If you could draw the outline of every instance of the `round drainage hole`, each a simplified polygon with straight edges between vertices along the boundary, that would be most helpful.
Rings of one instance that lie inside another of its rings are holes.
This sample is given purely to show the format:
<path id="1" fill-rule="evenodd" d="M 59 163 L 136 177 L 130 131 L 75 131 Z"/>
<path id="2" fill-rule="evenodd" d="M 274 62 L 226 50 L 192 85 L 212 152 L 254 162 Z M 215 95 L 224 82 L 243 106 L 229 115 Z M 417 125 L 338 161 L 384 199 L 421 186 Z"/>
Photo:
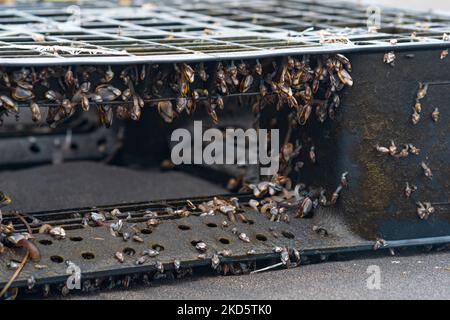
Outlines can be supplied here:
<path id="1" fill-rule="evenodd" d="M 76 151 L 78 151 L 79 147 L 78 145 L 79 144 L 73 143 L 70 145 L 70 149 L 75 152 Z"/>
<path id="2" fill-rule="evenodd" d="M 219 242 L 223 244 L 230 244 L 230 240 L 226 238 L 219 238 Z"/>
<path id="3" fill-rule="evenodd" d="M 144 229 L 142 229 L 141 232 L 143 234 L 151 234 L 152 232 L 153 231 L 147 228 Z"/>
<path id="4" fill-rule="evenodd" d="M 41 150 L 41 149 L 37 144 L 33 144 L 31 145 L 30 145 L 29 149 L 31 152 L 36 154 L 40 152 Z"/>
<path id="5" fill-rule="evenodd" d="M 190 230 L 191 228 L 189 226 L 185 225 L 180 225 L 179 224 L 178 229 L 185 231 L 186 230 Z"/>
<path id="6" fill-rule="evenodd" d="M 70 240 L 75 242 L 79 242 L 83 240 L 83 238 L 78 236 L 74 237 L 71 237 Z"/>
<path id="7" fill-rule="evenodd" d="M 127 255 L 130 256 L 131 256 L 135 255 L 136 251 L 132 248 L 128 248 L 128 247 L 124 249 L 123 250 L 122 252 Z"/>
<path id="8" fill-rule="evenodd" d="M 165 247 L 159 244 L 155 244 L 152 246 L 152 250 L 153 249 L 160 252 L 163 251 L 164 251 L 165 248 L 163 248 Z"/>
<path id="9" fill-rule="evenodd" d="M 207 223 L 206 225 L 211 228 L 216 228 L 217 226 L 217 224 L 210 222 L 212 223 Z"/>
<path id="10" fill-rule="evenodd" d="M 257 240 L 262 241 L 266 241 L 267 239 L 267 237 L 266 236 L 261 234 L 257 234 L 256 237 Z"/>
<path id="11" fill-rule="evenodd" d="M 295 237 L 292 233 L 285 231 L 283 231 L 282 234 L 285 238 L 292 239 L 296 238 Z"/>
<path id="12" fill-rule="evenodd" d="M 52 262 L 57 263 L 61 263 L 65 260 L 60 256 L 51 256 L 50 259 Z"/>
<path id="13" fill-rule="evenodd" d="M 54 243 L 50 240 L 44 239 L 42 240 L 40 240 L 39 243 L 46 246 L 52 245 Z"/>
<path id="14" fill-rule="evenodd" d="M 89 252 L 85 252 L 81 254 L 82 257 L 87 260 L 90 260 L 95 258 L 95 255 L 93 253 Z"/>

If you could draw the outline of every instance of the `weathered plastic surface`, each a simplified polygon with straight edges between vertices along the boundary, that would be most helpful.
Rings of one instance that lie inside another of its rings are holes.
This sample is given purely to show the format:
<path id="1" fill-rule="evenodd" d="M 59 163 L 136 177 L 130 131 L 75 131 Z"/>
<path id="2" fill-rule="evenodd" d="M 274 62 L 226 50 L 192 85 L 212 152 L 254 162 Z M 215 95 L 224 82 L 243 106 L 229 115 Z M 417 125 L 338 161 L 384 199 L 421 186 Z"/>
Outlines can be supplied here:
<path id="1" fill-rule="evenodd" d="M 219 214 L 201 217 L 197 214 L 184 218 L 176 218 L 168 216 L 161 216 L 162 224 L 150 229 L 146 225 L 147 218 L 143 218 L 146 208 L 157 211 L 158 206 L 162 210 L 161 203 L 145 203 L 137 205 L 124 205 L 120 208 L 126 218 L 128 211 L 133 218 L 124 221 L 123 231 L 130 227 L 140 231 L 144 242 L 140 243 L 132 240 L 125 241 L 120 237 L 113 237 L 107 227 L 91 227 L 69 230 L 70 226 L 79 225 L 80 218 L 72 218 L 74 213 L 89 212 L 89 208 L 51 212 L 34 213 L 33 216 L 39 219 L 49 219 L 50 215 L 59 218 L 68 231 L 65 239 L 57 240 L 46 234 L 35 234 L 36 244 L 43 255 L 39 265 L 46 265 L 45 269 L 37 269 L 34 264 L 29 262 L 13 286 L 26 286 L 26 280 L 33 275 L 39 285 L 46 283 L 65 283 L 67 266 L 64 262 L 70 260 L 80 267 L 84 281 L 106 276 L 155 272 L 155 261 L 162 262 L 166 270 L 173 270 L 173 262 L 179 259 L 182 268 L 211 265 L 212 254 L 226 250 L 231 250 L 231 256 L 221 258 L 221 262 L 243 261 L 255 263 L 258 268 L 266 265 L 260 261 L 272 258 L 278 263 L 280 254 L 273 251 L 275 247 L 297 248 L 302 254 L 313 254 L 344 251 L 351 247 L 363 249 L 371 248 L 373 242 L 366 241 L 352 234 L 333 213 L 324 211 L 313 219 L 295 219 L 289 224 L 272 222 L 265 216 L 248 207 L 245 214 L 249 220 L 245 222 L 230 223 L 225 215 Z M 143 251 L 151 248 L 160 250 L 160 254 L 141 265 L 135 264 Z M 24 254 L 24 250 L 8 249 L 2 256 L 2 261 L 7 262 L 11 260 L 20 261 Z M 6 283 L 14 271 L 7 268 L 6 263 L 0 263 L 0 288 Z M 199 251 L 194 247 L 198 240 L 205 242 L 208 246 L 204 260 L 198 257 Z M 329 235 L 325 237 L 313 231 L 314 224 L 318 224 L 329 230 Z M 113 256 L 117 251 L 125 253 L 125 263 L 119 263 Z M 169 207 L 177 207 L 185 204 L 184 200 L 166 202 Z M 241 233 L 248 235 L 250 242 L 244 242 L 237 237 Z M 225 229 L 221 223 L 226 220 L 230 224 Z M 206 198 L 191 201 L 205 201 Z M 249 254 L 249 250 L 254 250 L 254 254 Z M 239 232 L 234 234 L 233 227 Z M 110 211 L 112 208 L 103 208 Z"/>
<path id="2" fill-rule="evenodd" d="M 449 149 L 450 127 L 449 110 L 446 104 L 450 97 L 450 59 L 440 60 L 440 50 L 396 52 L 395 67 L 383 63 L 384 52 L 362 53 L 348 55 L 353 65 L 354 86 L 343 91 L 341 108 L 335 121 L 328 121 L 323 125 L 314 120 L 304 129 L 307 135 L 313 137 L 317 150 L 318 165 L 306 164 L 301 177 L 297 180 L 324 187 L 330 192 L 338 185 L 341 174 L 347 170 L 351 186 L 344 190 L 336 208 L 317 209 L 311 219 L 295 219 L 290 225 L 278 224 L 275 228 L 286 228 L 294 237 L 283 235 L 283 230 L 276 230 L 282 236 L 277 238 L 270 234 L 270 228 L 274 225 L 263 216 L 248 211 L 249 215 L 255 223 L 251 225 L 241 223 L 237 226 L 251 236 L 252 244 L 245 244 L 225 229 L 205 227 L 206 218 L 192 217 L 168 221 L 161 225 L 160 231 L 145 235 L 145 245 L 138 245 L 137 251 L 157 243 L 165 247 L 159 258 L 169 269 L 175 259 L 180 259 L 185 266 L 210 264 L 211 253 L 230 246 L 221 242 L 221 237 L 227 235 L 235 253 L 229 260 L 255 260 L 278 256 L 273 253 L 274 245 L 294 247 L 304 252 L 320 254 L 332 251 L 340 252 L 365 249 L 371 249 L 376 238 L 384 238 L 390 246 L 397 246 L 442 243 L 450 242 L 450 180 Z M 65 265 L 52 261 L 51 256 L 64 251 L 67 256 L 62 257 L 81 264 L 86 271 L 86 277 L 91 277 L 142 272 L 154 270 L 154 264 L 138 266 L 134 263 L 135 258 L 129 260 L 126 265 L 119 265 L 113 257 L 114 252 L 131 245 L 119 239 L 101 241 L 93 238 L 110 238 L 108 229 L 88 228 L 70 231 L 67 239 L 43 248 L 43 264 L 48 264 L 49 268 L 37 272 L 30 263 L 14 286 L 24 286 L 26 277 L 34 274 L 39 284 L 65 279 Z M 400 159 L 378 153 L 375 149 L 376 144 L 388 146 L 393 139 L 399 148 L 409 142 L 422 150 L 419 156 L 413 155 Z M 420 82 L 430 84 L 427 96 L 422 100 L 423 108 L 420 123 L 414 126 L 411 122 L 412 109 Z M 431 202 L 437 211 L 426 220 L 419 219 L 416 212 L 416 201 Z M 197 240 L 207 241 L 213 249 L 205 260 L 197 260 L 198 253 L 190 242 Z M 407 182 L 417 185 L 418 189 L 408 200 L 403 191 Z M 434 175 L 432 181 L 426 178 L 420 165 L 423 160 L 429 165 Z M 327 229 L 329 236 L 324 238 L 311 230 L 315 224 Z M 12 273 L 2 266 L 0 284 L 5 283 Z M 431 113 L 437 106 L 441 113 L 440 121 L 436 123 L 431 120 Z M 260 255 L 247 257 L 246 252 L 253 246 Z M 188 231 L 178 230 L 179 224 L 189 224 L 192 228 Z M 69 240 L 74 236 L 82 237 L 86 242 L 79 243 Z M 83 259 L 84 252 L 94 253 L 95 259 Z M 213 218 L 218 226 L 223 217 L 217 216 Z M 264 234 L 267 240 L 258 240 L 257 234 Z M 38 240 L 45 236 L 37 235 Z"/>
<path id="3" fill-rule="evenodd" d="M 343 101 L 336 127 L 333 131 L 333 144 L 328 144 L 331 161 L 328 168 L 335 168 L 336 182 L 341 172 L 348 171 L 351 186 L 342 197 L 342 214 L 354 233 L 366 238 L 381 237 L 388 240 L 407 239 L 446 236 L 450 235 L 450 110 L 448 106 L 450 95 L 450 59 L 440 59 L 441 50 L 425 50 L 396 52 L 395 67 L 383 63 L 383 52 L 349 55 L 353 65 L 354 87 L 343 92 Z M 388 155 L 381 155 L 374 149 L 376 144 L 388 146 L 392 139 L 400 150 L 408 142 L 421 149 L 420 155 L 410 155 L 405 158 L 397 159 Z M 427 96 L 421 100 L 422 106 L 421 121 L 416 125 L 412 125 L 411 116 L 420 83 L 429 83 Z M 416 212 L 416 201 L 432 203 L 437 211 L 426 220 L 420 220 Z M 406 182 L 417 186 L 418 190 L 408 200 L 404 192 Z M 420 165 L 423 160 L 433 171 L 433 180 L 426 178 Z M 440 119 L 437 123 L 432 121 L 431 114 L 436 107 L 440 110 Z"/>

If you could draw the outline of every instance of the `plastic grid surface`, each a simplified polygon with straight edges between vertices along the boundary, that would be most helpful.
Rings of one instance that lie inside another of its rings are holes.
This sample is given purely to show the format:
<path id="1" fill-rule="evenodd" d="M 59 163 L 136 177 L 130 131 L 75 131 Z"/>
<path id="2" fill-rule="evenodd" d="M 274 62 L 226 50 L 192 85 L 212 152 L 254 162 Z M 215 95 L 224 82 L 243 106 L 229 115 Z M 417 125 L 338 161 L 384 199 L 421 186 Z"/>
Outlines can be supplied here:
<path id="1" fill-rule="evenodd" d="M 382 8 L 380 28 L 375 32 L 369 32 L 367 25 L 367 5 L 348 2 L 295 0 L 282 1 L 268 0 L 245 0 L 223 1 L 214 0 L 184 1 L 174 1 L 156 3 L 134 2 L 125 7 L 114 1 L 78 2 L 78 7 L 65 3 L 18 3 L 14 6 L 2 6 L 0 13 L 0 64 L 7 65 L 82 64 L 109 63 L 197 61 L 206 60 L 252 58 L 291 54 L 337 52 L 430 45 L 444 48 L 447 44 L 443 37 L 444 32 L 450 33 L 450 16 Z"/>

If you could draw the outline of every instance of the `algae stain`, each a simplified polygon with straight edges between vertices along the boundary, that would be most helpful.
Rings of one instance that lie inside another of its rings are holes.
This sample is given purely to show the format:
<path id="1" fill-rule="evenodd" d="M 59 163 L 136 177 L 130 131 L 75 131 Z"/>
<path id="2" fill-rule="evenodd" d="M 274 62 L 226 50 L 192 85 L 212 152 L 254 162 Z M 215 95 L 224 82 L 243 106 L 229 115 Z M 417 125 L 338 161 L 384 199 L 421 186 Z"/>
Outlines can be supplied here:
<path id="1" fill-rule="evenodd" d="M 389 206 L 389 199 L 388 195 L 394 192 L 392 183 L 390 178 L 384 171 L 377 163 L 368 161 L 366 165 L 367 173 L 367 179 L 364 180 L 363 185 L 363 200 L 366 205 L 366 208 L 370 211 L 378 211 L 387 209 Z"/>

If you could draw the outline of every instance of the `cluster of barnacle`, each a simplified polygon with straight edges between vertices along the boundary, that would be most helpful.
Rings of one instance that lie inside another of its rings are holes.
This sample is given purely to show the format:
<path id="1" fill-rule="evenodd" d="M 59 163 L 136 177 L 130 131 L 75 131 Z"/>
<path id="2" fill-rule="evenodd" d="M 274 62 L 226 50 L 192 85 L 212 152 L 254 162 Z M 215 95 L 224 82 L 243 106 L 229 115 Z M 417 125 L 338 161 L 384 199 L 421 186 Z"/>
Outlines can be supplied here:
<path id="1" fill-rule="evenodd" d="M 421 150 L 410 143 L 408 144 L 404 144 L 404 147 L 400 149 L 398 148 L 393 140 L 391 140 L 391 144 L 387 147 L 383 146 L 378 145 L 380 144 L 375 145 L 375 148 L 380 154 L 389 155 L 397 159 L 402 158 L 408 157 L 410 154 L 415 155 L 419 155 L 421 151 Z"/>
<path id="2" fill-rule="evenodd" d="M 410 143 L 405 145 L 400 150 L 392 139 L 390 145 L 387 147 L 376 144 L 375 148 L 380 154 L 389 155 L 398 159 L 408 157 L 410 154 L 415 155 L 420 155 L 421 150 Z M 417 125 L 420 122 L 423 111 L 422 101 L 426 96 L 428 92 L 428 83 L 419 83 L 419 87 L 416 94 L 415 103 L 412 109 L 411 121 L 413 125 Z M 430 202 L 423 202 L 418 201 L 416 204 L 416 211 L 419 218 L 424 220 L 428 219 L 429 215 L 435 212 L 435 209 Z M 425 177 L 431 180 L 433 177 L 433 173 L 428 164 L 423 161 L 419 164 Z M 410 198 L 415 191 L 417 191 L 418 187 L 407 182 L 406 181 L 404 192 L 406 198 Z M 438 122 L 440 118 L 440 113 L 438 108 L 436 106 L 431 113 L 430 117 L 433 122 Z"/>
<path id="3" fill-rule="evenodd" d="M 303 218 L 311 215 L 314 209 L 319 206 L 331 206 L 336 204 L 340 195 L 344 188 L 348 188 L 349 184 L 348 179 L 348 172 L 344 172 L 341 176 L 337 187 L 329 198 L 327 197 L 326 190 L 321 187 L 308 187 L 303 183 L 299 183 L 293 186 L 292 179 L 286 175 L 277 174 L 273 176 L 267 181 L 263 181 L 253 184 L 244 182 L 240 191 L 253 194 L 253 198 L 244 203 L 240 203 L 238 198 L 233 197 L 229 199 L 215 198 L 207 202 L 198 205 L 197 209 L 201 211 L 201 215 L 208 215 L 223 214 L 226 218 L 223 222 L 222 227 L 226 228 L 230 226 L 234 226 L 237 221 L 248 223 L 250 220 L 245 213 L 249 210 L 265 216 L 269 220 L 273 222 L 281 222 L 290 223 L 292 212 L 294 217 Z M 239 239 L 245 242 L 249 242 L 248 237 L 244 234 L 240 233 L 235 227 L 231 227 L 232 233 L 236 235 Z"/>
<path id="4" fill-rule="evenodd" d="M 350 61 L 343 55 L 338 54 L 333 56 L 318 56 L 315 60 L 306 56 L 301 59 L 286 57 L 278 68 L 276 63 L 272 61 L 272 67 L 268 73 L 259 79 L 259 93 L 253 106 L 253 110 L 259 111 L 266 106 L 276 106 L 278 110 L 287 104 L 291 111 L 288 116 L 288 123 L 289 129 L 280 153 L 280 167 L 279 172 L 268 180 L 253 184 L 246 181 L 241 177 L 231 179 L 228 185 L 230 189 L 237 189 L 241 191 L 253 193 L 255 198 L 249 201 L 249 205 L 256 211 L 266 216 L 270 221 L 283 221 L 289 224 L 290 218 L 288 213 L 295 209 L 297 217 L 304 217 L 310 215 L 315 207 L 320 205 L 327 206 L 336 204 L 340 194 L 344 188 L 348 186 L 347 172 L 343 173 L 339 185 L 328 199 L 325 189 L 308 187 L 301 183 L 294 186 L 290 177 L 293 171 L 298 172 L 304 165 L 299 156 L 303 147 L 296 139 L 295 143 L 290 142 L 293 130 L 298 125 L 306 125 L 314 107 L 317 120 L 323 122 L 329 117 L 334 118 L 336 109 L 340 104 L 339 92 L 346 86 L 353 86 L 353 81 L 350 73 L 352 69 Z M 204 214 L 222 213 L 226 215 L 229 221 L 234 222 L 238 219 L 245 223 L 246 219 L 241 206 L 237 203 L 237 199 L 231 199 L 225 204 L 220 201 L 215 200 L 203 205 Z M 246 87 L 238 83 L 249 83 L 255 79 L 248 80 L 251 74 L 244 72 L 231 73 L 236 77 L 234 90 Z M 310 145 L 307 151 L 307 157 L 312 164 L 316 164 L 316 146 Z M 226 76 L 222 77 L 216 83 L 222 85 L 224 95 L 229 88 Z M 249 70 L 242 65 L 236 67 L 236 70 Z M 262 67 L 257 63 L 254 69 L 262 71 Z"/>
<path id="5" fill-rule="evenodd" d="M 229 218 L 222 221 L 221 228 L 227 229 L 241 241 L 245 243 L 251 243 L 250 237 L 240 229 L 236 222 L 251 223 L 246 213 L 250 209 L 268 217 L 272 221 L 282 221 L 289 223 L 288 209 L 297 209 L 299 217 L 308 214 L 319 198 L 324 194 L 315 190 L 304 193 L 302 185 L 297 185 L 294 190 L 289 191 L 291 184 L 288 178 L 279 177 L 271 182 L 262 182 L 256 185 L 249 185 L 258 200 L 254 199 L 241 204 L 238 198 L 220 198 L 216 197 L 209 201 L 197 205 L 187 199 L 185 206 L 177 209 L 166 208 L 168 212 L 179 217 L 186 217 L 192 214 L 199 214 L 203 216 L 222 214 Z M 123 219 L 129 219 L 130 215 L 115 209 L 111 211 L 90 212 L 84 215 L 81 223 L 86 226 L 91 225 L 108 227 L 112 236 L 121 238 L 125 241 L 144 242 L 140 231 L 135 228 L 133 224 L 125 224 Z M 237 265 L 224 261 L 223 257 L 230 257 L 234 253 L 229 249 L 225 249 L 208 256 L 209 246 L 205 241 L 196 241 L 195 248 L 198 252 L 198 259 L 205 259 L 210 258 L 212 269 L 223 274 L 237 274 L 249 272 L 249 268 L 244 264 Z M 31 232 L 16 232 L 12 223 L 8 225 L 1 225 L 0 234 L 6 238 L 0 241 L 16 247 L 22 247 L 28 250 L 32 259 L 38 263 L 41 254 L 31 240 Z M 161 249 L 154 246 L 152 248 L 142 251 L 135 261 L 138 266 L 152 261 L 155 268 L 152 278 L 165 277 L 167 273 L 164 265 L 158 258 Z M 272 251 L 280 255 L 281 263 L 289 268 L 300 264 L 300 253 L 294 248 L 274 246 Z M 42 224 L 38 232 L 48 234 L 58 241 L 66 237 L 66 232 L 62 227 Z M 143 216 L 146 220 L 147 229 L 154 230 L 161 222 L 157 213 L 152 211 L 146 211 Z M 191 274 L 193 270 L 181 266 L 180 260 L 174 259 L 172 268 L 174 276 L 181 277 Z M 119 263 L 123 263 L 132 257 L 128 253 L 117 251 L 113 256 Z M 83 282 L 83 290 L 88 291 L 98 288 L 100 283 Z M 341 179 L 340 188 L 346 187 L 348 183 L 345 172 Z M 31 290 L 36 282 L 32 275 L 27 280 L 28 285 Z M 63 285 L 60 289 L 62 294 L 66 295 L 70 291 Z M 19 264 L 14 262 L 10 265 L 10 269 L 20 269 Z M 132 278 L 126 277 L 123 286 L 128 287 Z M 254 249 L 249 249 L 246 254 L 253 255 L 258 252 Z M 43 289 L 44 294 L 48 294 L 50 289 L 47 284 Z M 35 269 L 46 268 L 45 265 L 34 264 Z M 273 237 L 279 237 L 275 230 L 271 230 Z M 7 196 L 3 195 L 5 204 L 9 203 Z M 333 194 L 333 199 L 337 201 L 337 195 Z M 320 229 L 321 233 L 325 229 Z"/>
<path id="6" fill-rule="evenodd" d="M 48 107 L 46 122 L 53 127 L 74 115 L 79 108 L 85 111 L 89 111 L 91 104 L 96 106 L 102 123 L 108 126 L 112 124 L 113 114 L 112 104 L 119 99 L 127 106 L 125 110 L 119 106 L 116 109 L 116 114 L 120 117 L 125 115 L 136 120 L 140 118 L 140 110 L 144 105 L 143 98 L 134 90 L 134 84 L 139 80 L 130 73 L 130 69 L 121 70 L 120 78 L 124 86 L 121 90 L 111 83 L 115 78 L 115 74 L 110 67 L 106 69 L 98 67 L 77 67 L 75 71 L 70 67 L 23 68 L 11 71 L 4 69 L 0 71 L 1 86 L 0 97 L 0 119 L 5 115 L 13 114 L 19 117 L 19 106 L 28 105 L 32 114 L 32 121 L 41 122 L 43 117 L 40 106 Z"/>
<path id="7" fill-rule="evenodd" d="M 258 110 L 268 104 L 273 104 L 280 108 L 286 104 L 295 110 L 299 124 L 305 124 L 315 106 L 317 115 L 320 121 L 324 121 L 328 115 L 333 118 L 335 109 L 341 104 L 338 93 L 345 86 L 353 86 L 350 61 L 343 55 L 337 54 L 330 56 L 305 56 L 301 58 L 287 57 L 281 61 L 267 60 L 262 63 L 258 60 L 250 62 L 242 61 L 236 64 L 232 61 L 228 62 L 201 63 L 190 65 L 186 63 L 170 64 L 149 64 L 111 67 L 91 66 L 26 68 L 14 69 L 4 68 L 0 70 L 0 117 L 11 114 L 19 116 L 19 107 L 28 106 L 31 110 L 33 122 L 41 122 L 43 118 L 41 107 L 48 107 L 46 122 L 53 127 L 74 115 L 77 110 L 87 111 L 93 106 L 97 109 L 101 123 L 107 126 L 112 124 L 114 114 L 121 119 L 139 120 L 145 103 L 156 108 L 163 119 L 168 123 L 185 111 L 189 116 L 199 107 L 204 107 L 215 123 L 219 121 L 216 109 L 224 109 L 224 98 L 228 96 L 245 95 L 254 97 L 253 108 Z M 318 100 L 315 95 L 319 95 L 323 98 Z"/>
<path id="8" fill-rule="evenodd" d="M 416 99 L 412 114 L 411 119 L 413 125 L 417 125 L 421 118 L 421 114 L 423 113 L 423 109 L 421 101 L 426 97 L 428 90 L 428 84 L 424 83 L 420 83 L 419 88 L 416 94 Z M 421 202 L 419 201 L 415 204 L 417 205 L 416 212 L 420 219 L 424 220 L 428 219 L 429 215 L 435 212 L 435 208 L 431 204 L 430 202 Z M 429 179 L 433 179 L 433 174 L 431 169 L 428 164 L 423 161 L 420 164 L 420 166 L 423 171 L 424 176 Z M 438 122 L 440 117 L 440 113 L 438 108 L 436 106 L 431 113 L 431 120 L 434 122 Z M 417 190 L 417 187 L 415 186 L 410 187 L 408 183 L 406 183 L 405 194 L 408 199 L 412 193 Z M 441 55 L 441 59 L 443 58 Z"/>
<path id="9" fill-rule="evenodd" d="M 421 83 L 417 92 L 416 97 L 416 101 L 414 107 L 412 108 L 413 112 L 411 118 L 412 123 L 416 125 L 418 124 L 421 118 L 422 108 L 423 110 L 421 100 L 425 98 L 427 94 L 428 88 L 428 84 L 423 84 Z M 439 109 L 436 106 L 431 113 L 431 117 L 432 121 L 437 122 L 439 121 L 440 115 Z"/>
<path id="10" fill-rule="evenodd" d="M 226 198 L 215 197 L 211 200 L 195 205 L 188 200 L 186 207 L 179 210 L 193 212 L 200 212 L 200 216 L 209 216 L 219 214 L 223 214 L 226 218 L 222 222 L 220 227 L 225 230 L 229 230 L 237 239 L 245 243 L 251 243 L 251 239 L 246 233 L 239 229 L 238 221 L 249 224 L 253 222 L 247 215 L 248 210 L 254 210 L 269 217 L 271 215 L 271 221 L 275 221 L 275 216 L 278 222 L 282 215 L 285 222 L 289 222 L 289 217 L 286 212 L 287 204 L 283 203 L 285 209 L 278 208 L 267 198 L 261 200 L 261 203 L 254 199 L 241 203 L 237 197 Z M 233 252 L 229 249 L 224 249 L 213 254 L 211 258 L 211 267 L 215 270 L 224 274 L 230 273 L 237 274 L 244 272 L 240 267 L 232 264 L 222 263 L 222 258 L 232 256 Z M 294 266 L 300 262 L 300 253 L 294 248 L 286 248 L 275 246 L 272 251 L 280 254 L 282 264 L 289 267 Z M 206 259 L 209 248 L 208 244 L 204 241 L 196 241 L 195 248 L 198 252 L 198 259 Z M 261 182 L 268 185 L 270 188 L 274 188 L 278 191 L 269 192 L 274 195 L 283 189 L 281 186 L 268 182 Z M 252 256 L 258 252 L 252 248 L 245 253 Z M 271 230 L 273 236 L 278 238 L 276 231 Z M 294 203 L 290 205 L 294 208 Z M 276 214 L 273 210 L 277 210 Z"/>
<path id="11" fill-rule="evenodd" d="M 268 181 L 262 181 L 258 183 L 250 183 L 242 177 L 232 178 L 227 185 L 229 189 L 252 193 L 255 197 L 247 203 L 253 210 L 266 216 L 271 221 L 291 222 L 289 213 L 295 211 L 295 217 L 305 217 L 311 215 L 314 209 L 319 205 L 326 206 L 335 205 L 343 189 L 348 187 L 347 172 L 343 173 L 336 189 L 328 197 L 324 188 L 307 187 L 303 182 L 294 186 L 291 178 L 292 172 L 297 172 L 305 165 L 301 160 L 300 154 L 304 148 L 297 140 L 291 142 L 294 128 L 306 124 L 314 107 L 317 120 L 323 122 L 329 117 L 333 119 L 340 102 L 339 92 L 346 86 L 353 86 L 353 81 L 350 75 L 351 63 L 345 56 L 339 54 L 332 56 L 320 56 L 314 61 L 307 56 L 300 59 L 287 57 L 277 69 L 276 63 L 272 63 L 272 69 L 259 82 L 260 93 L 252 109 L 258 111 L 267 106 L 275 106 L 279 109 L 286 105 L 289 107 L 288 122 L 289 129 L 281 149 L 279 162 L 280 166 L 278 173 L 270 177 Z M 245 211 L 235 198 L 228 200 L 212 200 L 202 205 L 203 214 L 223 213 L 232 224 L 238 220 L 246 221 Z M 313 164 L 317 164 L 316 147 L 313 143 L 306 150 L 308 160 Z M 243 73 L 236 81 L 236 89 L 239 83 L 248 83 L 249 74 Z M 229 88 L 224 80 L 223 84 L 223 94 Z M 248 70 L 241 67 L 236 69 Z M 238 78 L 240 73 L 235 74 Z"/>
<path id="12" fill-rule="evenodd" d="M 329 117 L 334 120 L 336 110 L 340 105 L 340 98 L 339 93 L 344 87 L 353 85 L 353 80 L 350 74 L 352 67 L 350 61 L 344 56 L 340 54 L 330 56 L 325 55 L 312 57 L 304 56 L 301 58 L 288 57 L 283 61 L 279 67 L 273 61 L 271 70 L 259 82 L 259 95 L 253 105 L 253 109 L 258 111 L 266 106 L 275 105 L 278 111 L 285 105 L 289 106 L 293 110 L 292 117 L 301 125 L 305 125 L 314 110 L 319 122 L 323 122 Z"/>
<path id="13" fill-rule="evenodd" d="M 40 106 L 48 107 L 46 122 L 53 127 L 74 115 L 79 109 L 86 111 L 96 106 L 101 123 L 109 127 L 112 123 L 114 114 L 121 119 L 139 120 L 144 103 L 148 102 L 157 109 L 164 121 L 170 122 L 185 111 L 190 116 L 199 105 L 205 109 L 214 122 L 220 121 L 215 110 L 224 108 L 224 98 L 228 96 L 247 95 L 255 99 L 251 104 L 255 113 L 268 106 L 276 106 L 277 111 L 286 105 L 292 110 L 289 114 L 289 127 L 292 123 L 306 125 L 314 107 L 317 120 L 323 123 L 329 116 L 332 120 L 340 103 L 339 92 L 346 86 L 352 86 L 351 63 L 345 56 L 338 54 L 331 56 L 304 57 L 300 59 L 289 57 L 277 62 L 271 61 L 262 64 L 257 60 L 252 64 L 243 61 L 235 66 L 234 61 L 205 64 L 146 65 L 121 68 L 84 67 L 24 68 L 12 71 L 0 70 L 0 120 L 5 115 L 13 114 L 19 116 L 19 106 L 28 104 L 34 122 L 41 122 L 43 118 Z M 189 201 L 185 207 L 171 212 L 176 216 L 185 217 L 200 210 L 200 215 L 224 214 L 227 218 L 222 224 L 222 228 L 229 228 L 238 239 L 247 243 L 251 241 L 248 235 L 238 229 L 235 223 L 239 220 L 244 223 L 251 221 L 246 214 L 246 210 L 253 210 L 265 216 L 271 221 L 291 222 L 288 212 L 295 211 L 297 217 L 306 217 L 319 205 L 335 205 L 343 188 L 348 187 L 347 173 L 343 173 L 338 186 L 328 200 L 324 188 L 308 188 L 302 183 L 293 186 L 289 173 L 302 168 L 302 163 L 297 159 L 302 146 L 287 141 L 281 148 L 279 173 L 264 181 L 254 184 L 240 181 L 241 190 L 253 193 L 254 199 L 241 204 L 237 198 L 215 198 L 207 202 L 196 205 Z M 112 235 L 137 242 L 144 242 L 138 231 L 125 227 L 121 219 L 121 214 L 117 209 L 110 212 L 92 212 L 83 217 L 83 225 L 108 226 Z M 40 255 L 33 243 L 28 240 L 32 234 L 14 232 L 14 227 L 1 225 L 0 253 L 5 242 L 18 247 L 25 246 L 37 262 Z M 229 249 L 214 254 L 211 259 L 212 268 L 227 273 L 239 272 L 233 265 L 221 263 L 221 258 L 232 254 Z M 288 266 L 300 262 L 300 254 L 294 249 L 275 247 L 273 251 L 279 253 L 283 264 Z M 38 232 L 48 234 L 57 239 L 62 239 L 66 236 L 63 228 L 43 225 Z M 159 255 L 159 249 L 144 250 L 135 264 L 142 264 Z M 205 259 L 208 245 L 201 241 L 195 244 L 200 259 Z M 148 213 L 148 228 L 154 228 L 160 223 L 153 213 Z M 308 158 L 312 163 L 316 163 L 315 145 L 308 149 Z M 164 265 L 157 260 L 155 266 L 158 274 L 164 274 Z M 122 264 L 126 258 L 122 252 L 117 252 L 113 256 Z M 174 260 L 174 271 L 181 272 L 180 261 Z M 321 234 L 327 234 L 326 230 L 316 226 L 314 230 Z M 257 253 L 252 249 L 246 253 L 250 255 Z"/>

